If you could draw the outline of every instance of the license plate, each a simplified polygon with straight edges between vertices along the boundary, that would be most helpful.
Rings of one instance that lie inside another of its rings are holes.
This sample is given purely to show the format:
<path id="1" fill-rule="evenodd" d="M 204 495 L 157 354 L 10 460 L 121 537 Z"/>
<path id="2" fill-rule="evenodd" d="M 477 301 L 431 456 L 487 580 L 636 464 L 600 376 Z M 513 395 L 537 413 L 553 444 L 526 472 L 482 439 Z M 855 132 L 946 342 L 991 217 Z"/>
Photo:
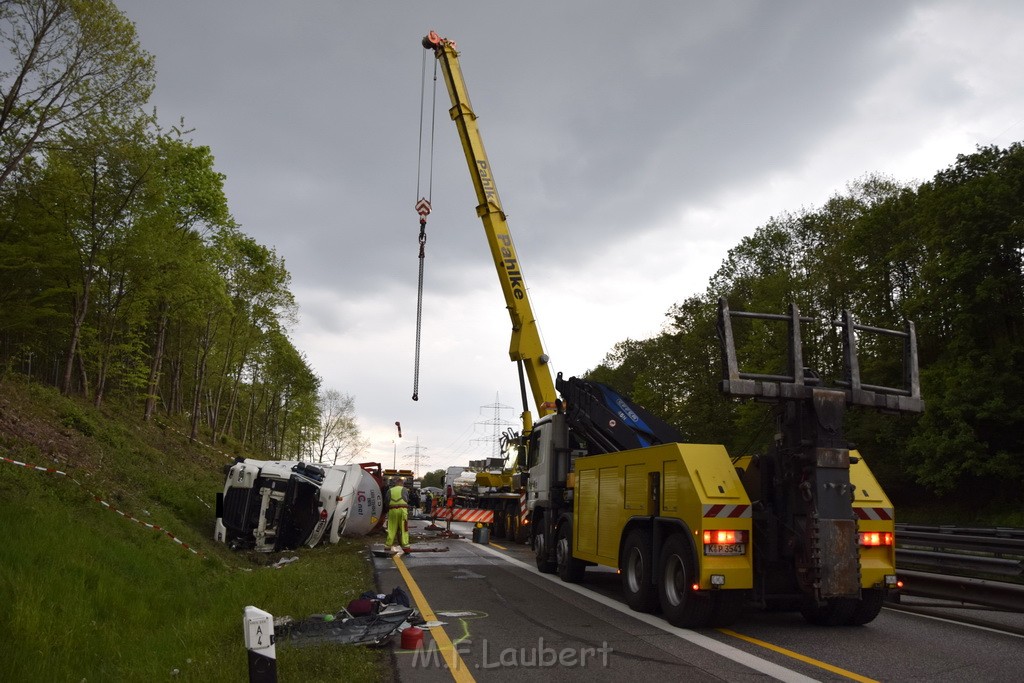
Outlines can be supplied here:
<path id="1" fill-rule="evenodd" d="M 730 556 L 745 555 L 745 543 L 737 543 L 735 544 L 706 544 L 704 547 L 704 554 L 707 556 L 713 555 L 718 556 Z"/>

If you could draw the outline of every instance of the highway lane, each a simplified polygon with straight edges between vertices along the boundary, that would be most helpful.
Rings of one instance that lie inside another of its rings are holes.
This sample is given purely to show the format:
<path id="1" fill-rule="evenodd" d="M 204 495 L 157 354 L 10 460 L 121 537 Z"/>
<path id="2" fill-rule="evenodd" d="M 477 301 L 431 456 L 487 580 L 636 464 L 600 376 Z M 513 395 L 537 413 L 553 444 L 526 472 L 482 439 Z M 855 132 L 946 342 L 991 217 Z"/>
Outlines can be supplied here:
<path id="1" fill-rule="evenodd" d="M 749 612 L 731 628 L 693 631 L 672 627 L 659 616 L 634 613 L 622 602 L 618 576 L 611 569 L 589 568 L 585 584 L 573 586 L 536 571 L 529 548 L 496 541 L 488 546 L 471 543 L 471 525 L 455 523 L 451 528 L 465 537 L 460 540 L 428 540 L 424 522 L 410 522 L 417 549 L 449 548 L 447 552 L 418 552 L 399 558 L 375 558 L 380 590 L 387 592 L 399 585 L 419 595 L 421 612 L 434 614 L 444 629 L 425 632 L 424 649 L 417 653 L 405 651 L 395 642 L 395 663 L 402 681 L 519 680 L 557 672 L 559 680 L 617 681 L 626 676 L 684 678 L 695 681 L 812 680 L 926 680 L 931 681 L 1020 680 L 1024 669 L 1024 641 L 1019 637 L 886 609 L 873 623 L 864 627 L 829 629 L 807 625 L 799 614 Z"/>

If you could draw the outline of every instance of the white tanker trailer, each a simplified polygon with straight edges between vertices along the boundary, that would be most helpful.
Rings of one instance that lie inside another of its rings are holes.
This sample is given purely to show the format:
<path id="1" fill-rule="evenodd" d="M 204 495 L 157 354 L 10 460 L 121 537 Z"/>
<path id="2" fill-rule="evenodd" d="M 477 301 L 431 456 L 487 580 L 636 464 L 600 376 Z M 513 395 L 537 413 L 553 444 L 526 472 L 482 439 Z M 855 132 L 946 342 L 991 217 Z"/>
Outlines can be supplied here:
<path id="1" fill-rule="evenodd" d="M 292 549 L 303 545 L 313 547 L 325 540 L 335 544 L 344 536 L 363 536 L 383 525 L 383 483 L 379 463 L 321 466 L 299 461 L 266 461 L 240 458 L 227 469 L 224 490 L 217 495 L 215 539 L 237 549 L 254 549 L 263 553 Z"/>

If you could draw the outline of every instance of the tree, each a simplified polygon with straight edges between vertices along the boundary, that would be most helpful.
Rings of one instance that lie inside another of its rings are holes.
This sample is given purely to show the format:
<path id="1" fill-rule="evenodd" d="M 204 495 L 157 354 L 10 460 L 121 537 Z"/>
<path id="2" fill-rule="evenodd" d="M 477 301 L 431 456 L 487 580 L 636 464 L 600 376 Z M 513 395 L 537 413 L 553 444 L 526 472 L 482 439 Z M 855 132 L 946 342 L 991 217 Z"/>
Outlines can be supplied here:
<path id="1" fill-rule="evenodd" d="M 139 47 L 134 24 L 109 0 L 4 0 L 0 5 L 0 38 L 8 47 L 13 60 L 11 69 L 0 71 L 2 106 L 0 110 L 0 187 L 39 143 L 48 142 L 56 132 L 75 133 L 84 120 L 101 112 L 109 118 L 117 120 L 141 108 L 152 92 L 155 76 L 153 58 Z"/>
<path id="2" fill-rule="evenodd" d="M 61 263 L 49 262 L 63 272 L 63 287 L 69 296 L 70 320 L 61 391 L 67 395 L 72 389 L 73 369 L 77 363 L 80 373 L 79 389 L 84 393 L 88 392 L 87 366 L 83 358 L 83 340 L 103 344 L 96 325 L 89 326 L 89 316 L 106 319 L 106 324 L 112 324 L 132 287 L 127 284 L 133 244 L 138 227 L 136 220 L 142 185 L 152 163 L 147 137 L 147 119 L 137 118 L 122 126 L 100 115 L 92 119 L 84 137 L 76 137 L 65 131 L 59 135 L 60 145 L 49 148 L 33 198 L 39 210 L 40 221 L 55 238 L 51 246 L 66 257 Z M 94 302 L 99 306 L 99 312 L 89 310 Z"/>
<path id="3" fill-rule="evenodd" d="M 199 290 L 219 287 L 213 280 L 217 278 L 211 262 L 203 253 L 205 247 L 202 238 L 209 232 L 232 225 L 223 188 L 224 177 L 213 169 L 213 157 L 208 147 L 196 146 L 183 139 L 184 131 L 174 127 L 171 132 L 157 137 L 157 168 L 150 174 L 147 190 L 148 222 L 159 228 L 164 237 L 159 248 L 150 253 L 155 288 L 151 318 L 152 351 L 147 384 L 144 419 L 149 420 L 155 411 L 164 359 L 168 330 L 172 316 L 184 314 L 189 303 L 200 300 Z"/>
<path id="4" fill-rule="evenodd" d="M 433 487 L 443 489 L 444 485 L 445 475 L 446 473 L 444 469 L 439 469 L 427 473 L 422 476 L 421 483 L 421 487 Z"/>
<path id="5" fill-rule="evenodd" d="M 319 428 L 311 437 L 310 454 L 313 461 L 322 463 L 329 459 L 332 464 L 337 464 L 340 458 L 344 458 L 343 462 L 347 464 L 368 447 L 369 442 L 363 439 L 355 419 L 355 402 L 353 397 L 332 388 L 321 393 L 318 399 L 318 406 L 320 411 Z"/>

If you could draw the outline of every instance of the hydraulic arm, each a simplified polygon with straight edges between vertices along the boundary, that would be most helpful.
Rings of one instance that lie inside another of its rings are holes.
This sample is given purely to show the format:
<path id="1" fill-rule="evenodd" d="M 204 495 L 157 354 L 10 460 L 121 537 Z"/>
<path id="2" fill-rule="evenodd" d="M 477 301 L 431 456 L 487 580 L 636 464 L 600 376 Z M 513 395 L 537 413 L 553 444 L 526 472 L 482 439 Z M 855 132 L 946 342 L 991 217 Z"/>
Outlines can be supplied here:
<path id="1" fill-rule="evenodd" d="M 422 41 L 424 48 L 433 51 L 443 74 L 452 104 L 450 115 L 457 127 L 478 201 L 477 212 L 482 221 L 512 323 L 512 332 L 509 355 L 525 371 L 539 417 L 555 411 L 556 392 L 547 356 L 544 350 L 505 214 L 503 210 L 462 74 L 455 42 L 441 37 L 432 30 Z M 524 404 L 524 435 L 532 428 L 532 418 Z"/>

